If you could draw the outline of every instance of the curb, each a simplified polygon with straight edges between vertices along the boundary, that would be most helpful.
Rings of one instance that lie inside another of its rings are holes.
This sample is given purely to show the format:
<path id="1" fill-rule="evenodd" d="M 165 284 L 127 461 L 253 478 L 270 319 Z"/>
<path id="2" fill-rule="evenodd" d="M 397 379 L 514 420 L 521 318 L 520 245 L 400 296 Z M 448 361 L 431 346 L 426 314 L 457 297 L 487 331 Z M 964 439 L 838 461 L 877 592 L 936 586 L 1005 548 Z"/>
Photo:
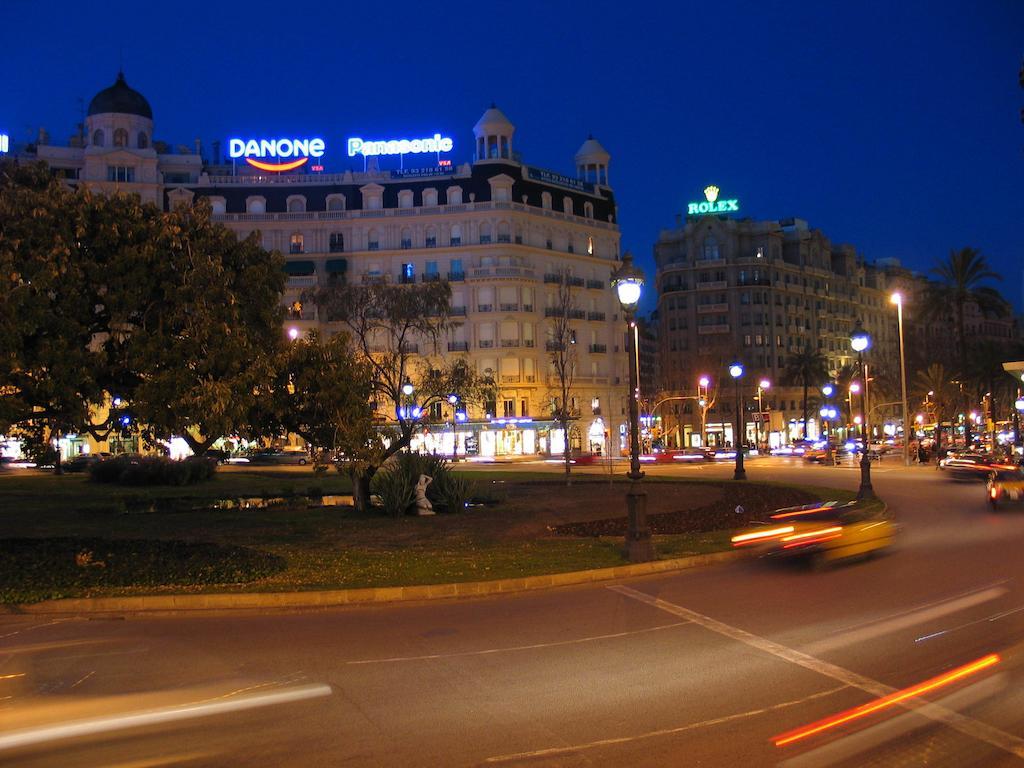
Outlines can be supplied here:
<path id="1" fill-rule="evenodd" d="M 225 593 L 58 599 L 17 606 L 13 612 L 25 614 L 65 614 L 119 612 L 151 612 L 283 608 L 306 608 L 403 602 L 505 594 L 656 574 L 733 561 L 744 554 L 733 550 L 716 553 L 590 570 L 497 580 L 425 585 L 319 591 L 249 593 Z"/>

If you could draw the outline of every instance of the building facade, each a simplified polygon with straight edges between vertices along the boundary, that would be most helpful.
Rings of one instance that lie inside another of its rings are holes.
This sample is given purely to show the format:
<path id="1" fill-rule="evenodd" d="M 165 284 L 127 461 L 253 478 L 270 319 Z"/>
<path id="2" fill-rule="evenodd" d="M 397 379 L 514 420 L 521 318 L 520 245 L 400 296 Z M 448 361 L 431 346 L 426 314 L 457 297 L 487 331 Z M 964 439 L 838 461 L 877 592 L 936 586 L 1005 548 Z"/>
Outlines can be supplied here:
<path id="1" fill-rule="evenodd" d="M 479 374 L 492 376 L 499 390 L 495 402 L 470 408 L 467 421 L 456 423 L 452 412 L 426 413 L 413 447 L 438 453 L 487 457 L 561 452 L 566 441 L 581 451 L 618 453 L 626 444 L 626 362 L 619 308 L 608 278 L 621 257 L 616 202 L 609 181 L 610 155 L 591 136 L 574 156 L 575 174 L 564 175 L 524 163 L 513 149 L 514 125 L 493 105 L 473 127 L 472 156 L 460 163 L 445 161 L 421 168 L 382 168 L 389 158 L 363 154 L 361 168 L 337 173 L 303 173 L 309 166 L 280 172 L 260 163 L 224 165 L 216 155 L 205 164 L 197 149 L 154 147 L 152 109 L 119 73 L 116 83 L 93 98 L 83 127 L 67 148 L 38 143 L 28 154 L 50 164 L 57 176 L 101 190 L 133 193 L 166 209 L 204 199 L 210 202 L 215 218 L 242 237 L 258 232 L 264 247 L 285 254 L 288 279 L 284 300 L 289 316 L 283 332 L 295 338 L 314 327 L 329 335 L 341 329 L 303 298 L 331 283 L 366 284 L 447 282 L 451 286 L 453 327 L 438 349 L 424 343 L 416 350 L 425 359 L 464 356 Z M 561 312 L 558 287 L 564 282 L 569 288 L 574 376 L 570 409 L 578 418 L 567 437 L 551 419 L 557 385 L 551 366 L 551 319 Z M 386 155 L 388 141 L 367 144 Z"/>

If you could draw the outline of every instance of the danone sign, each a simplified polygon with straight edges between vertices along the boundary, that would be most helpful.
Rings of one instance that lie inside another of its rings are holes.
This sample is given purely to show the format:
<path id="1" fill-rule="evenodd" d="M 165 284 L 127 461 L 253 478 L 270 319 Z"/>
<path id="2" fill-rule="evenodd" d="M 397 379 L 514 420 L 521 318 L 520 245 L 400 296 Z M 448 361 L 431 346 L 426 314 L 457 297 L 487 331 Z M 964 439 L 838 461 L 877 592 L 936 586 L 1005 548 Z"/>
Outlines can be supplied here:
<path id="1" fill-rule="evenodd" d="M 687 211 L 688 215 L 699 215 L 735 212 L 739 211 L 738 204 L 738 199 L 719 199 L 719 195 L 720 189 L 714 185 L 710 185 L 704 189 L 705 201 L 688 203 Z"/>
<path id="2" fill-rule="evenodd" d="M 241 158 L 254 167 L 264 171 L 277 172 L 289 171 L 304 165 L 311 158 L 318 158 L 324 155 L 325 143 L 319 138 L 244 139 L 232 138 L 229 142 L 229 156 L 234 159 Z"/>

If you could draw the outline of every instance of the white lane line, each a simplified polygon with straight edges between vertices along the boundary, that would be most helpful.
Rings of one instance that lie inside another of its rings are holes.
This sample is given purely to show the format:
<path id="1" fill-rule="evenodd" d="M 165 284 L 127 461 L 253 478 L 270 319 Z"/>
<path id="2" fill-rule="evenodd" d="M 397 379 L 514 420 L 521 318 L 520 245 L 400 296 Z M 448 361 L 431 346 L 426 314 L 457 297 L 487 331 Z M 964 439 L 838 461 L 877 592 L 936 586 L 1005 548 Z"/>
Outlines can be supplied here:
<path id="1" fill-rule="evenodd" d="M 803 647 L 806 652 L 814 654 L 822 653 L 911 627 L 997 599 L 1009 591 L 1004 587 L 994 587 L 981 591 L 914 609 L 892 618 L 884 619 L 860 628 L 814 642 Z"/>
<path id="2" fill-rule="evenodd" d="M 79 685 L 84 682 L 95 674 L 95 670 L 89 672 L 69 687 L 72 689 L 76 688 Z"/>
<path id="3" fill-rule="evenodd" d="M 766 707 L 675 727 L 647 732 L 638 735 L 609 738 L 570 746 L 549 748 L 491 757 L 485 759 L 485 763 L 494 763 L 509 762 L 576 752 L 586 750 L 676 734 L 756 716 L 794 706 L 831 695 L 846 689 L 847 685 L 841 685 L 803 698 Z"/>
<path id="4" fill-rule="evenodd" d="M 714 632 L 871 694 L 880 697 L 893 693 L 896 689 L 839 666 L 729 625 L 706 616 L 623 585 L 611 585 L 608 589 L 685 619 Z M 909 699 L 901 705 L 974 738 L 1024 759 L 1024 740 L 987 724 L 937 705 L 918 699 Z"/>
<path id="5" fill-rule="evenodd" d="M 142 726 L 191 719 L 292 702 L 330 695 L 333 689 L 321 683 L 289 688 L 271 693 L 205 703 L 191 703 L 125 714 L 92 718 L 16 731 L 0 735 L 0 751 L 53 741 Z"/>
<path id="6" fill-rule="evenodd" d="M 934 632 L 924 636 L 915 639 L 915 643 L 921 642 L 963 629 L 974 625 L 993 622 L 1020 612 L 1024 610 L 1024 605 L 1016 608 L 1011 609 L 989 616 L 946 629 Z"/>
<path id="7" fill-rule="evenodd" d="M 416 661 L 472 656 L 489 655 L 510 652 L 517 652 L 578 644 L 630 636 L 683 626 L 690 622 L 683 621 L 639 630 L 628 631 L 547 643 L 459 652 L 412 656 L 357 660 L 345 661 L 344 665 L 360 665 Z"/>
<path id="8" fill-rule="evenodd" d="M 73 620 L 69 618 L 57 619 L 40 624 L 29 626 L 6 634 L 0 635 L 0 639 L 3 639 L 34 630 L 67 622 Z"/>

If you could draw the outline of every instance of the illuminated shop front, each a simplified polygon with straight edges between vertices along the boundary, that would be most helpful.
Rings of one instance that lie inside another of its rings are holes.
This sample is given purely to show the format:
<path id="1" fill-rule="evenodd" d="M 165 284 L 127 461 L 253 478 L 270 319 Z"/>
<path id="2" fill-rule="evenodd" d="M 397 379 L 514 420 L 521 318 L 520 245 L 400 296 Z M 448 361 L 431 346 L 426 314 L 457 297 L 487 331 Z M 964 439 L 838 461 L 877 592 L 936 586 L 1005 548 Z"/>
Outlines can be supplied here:
<path id="1" fill-rule="evenodd" d="M 535 455 L 556 456 L 563 454 L 565 449 L 565 434 L 558 422 L 549 420 L 535 420 L 529 417 L 508 417 L 479 422 L 470 422 L 454 425 L 450 423 L 424 426 L 413 434 L 410 444 L 410 451 L 428 453 L 451 457 L 475 457 L 486 458 Z M 588 423 L 577 423 L 570 426 L 570 445 L 575 452 L 587 452 L 602 455 L 606 453 L 606 434 L 604 422 L 599 416 Z M 628 444 L 624 436 L 621 445 Z"/>

